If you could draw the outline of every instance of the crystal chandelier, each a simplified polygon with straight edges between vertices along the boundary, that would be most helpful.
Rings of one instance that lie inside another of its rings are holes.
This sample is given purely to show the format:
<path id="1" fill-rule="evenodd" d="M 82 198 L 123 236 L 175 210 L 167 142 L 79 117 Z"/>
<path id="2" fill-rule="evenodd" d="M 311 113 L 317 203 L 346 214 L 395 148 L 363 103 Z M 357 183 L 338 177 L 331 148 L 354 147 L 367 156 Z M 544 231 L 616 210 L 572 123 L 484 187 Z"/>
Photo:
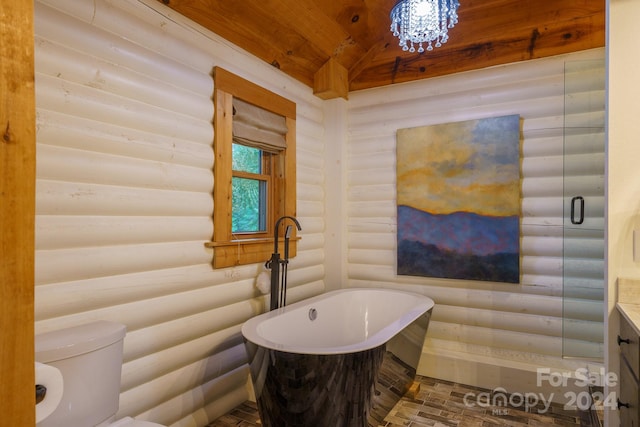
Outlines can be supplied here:
<path id="1" fill-rule="evenodd" d="M 426 50 L 431 51 L 434 47 L 439 47 L 448 40 L 448 28 L 452 28 L 458 21 L 457 10 L 459 6 L 459 0 L 400 0 L 393 8 L 390 13 L 391 23 L 391 30 L 394 36 L 399 37 L 399 44 L 405 51 L 416 52 L 414 44 L 418 45 L 417 52 L 424 52 L 423 44 L 427 44 Z"/>

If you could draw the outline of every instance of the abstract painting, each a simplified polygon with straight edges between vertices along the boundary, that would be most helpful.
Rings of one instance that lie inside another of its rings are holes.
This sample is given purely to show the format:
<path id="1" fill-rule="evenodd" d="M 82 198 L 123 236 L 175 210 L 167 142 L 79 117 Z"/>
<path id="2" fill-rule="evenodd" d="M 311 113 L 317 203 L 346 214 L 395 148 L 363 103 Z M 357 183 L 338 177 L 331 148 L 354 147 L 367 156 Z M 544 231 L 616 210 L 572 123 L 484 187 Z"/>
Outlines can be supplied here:
<path id="1" fill-rule="evenodd" d="M 520 278 L 519 258 L 520 224 L 520 115 L 505 116 L 397 130 L 397 274 L 402 275 L 517 283 Z"/>

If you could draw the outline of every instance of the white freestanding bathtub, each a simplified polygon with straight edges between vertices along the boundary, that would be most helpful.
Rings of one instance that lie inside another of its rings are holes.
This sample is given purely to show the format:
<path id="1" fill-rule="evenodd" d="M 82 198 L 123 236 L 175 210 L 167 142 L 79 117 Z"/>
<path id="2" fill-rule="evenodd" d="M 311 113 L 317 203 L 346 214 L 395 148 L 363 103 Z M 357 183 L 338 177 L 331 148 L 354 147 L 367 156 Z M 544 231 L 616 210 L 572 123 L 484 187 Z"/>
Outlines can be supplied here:
<path id="1" fill-rule="evenodd" d="M 302 427 L 379 426 L 389 411 L 408 389 L 414 379 L 434 302 L 423 295 L 387 289 L 370 289 L 354 288 L 329 292 L 252 318 L 243 325 L 242 332 L 249 357 L 252 378 L 262 422 L 267 427 L 297 426 Z"/>

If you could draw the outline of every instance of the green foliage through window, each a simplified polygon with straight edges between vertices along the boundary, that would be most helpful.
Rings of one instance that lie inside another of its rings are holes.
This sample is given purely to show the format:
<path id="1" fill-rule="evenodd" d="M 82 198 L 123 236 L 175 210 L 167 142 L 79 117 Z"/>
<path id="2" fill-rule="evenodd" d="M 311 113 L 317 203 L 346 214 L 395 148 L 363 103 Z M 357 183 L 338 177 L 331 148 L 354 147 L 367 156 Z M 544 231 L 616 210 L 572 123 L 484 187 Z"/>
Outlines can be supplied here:
<path id="1" fill-rule="evenodd" d="M 259 179 L 258 175 L 262 173 L 262 150 L 233 143 L 232 166 L 234 171 L 244 172 L 247 177 L 241 177 L 233 176 L 232 181 L 232 233 L 243 233 L 262 232 L 266 230 L 267 184 L 264 180 Z M 255 178 L 250 176 L 256 174 Z"/>
<path id="2" fill-rule="evenodd" d="M 232 145 L 233 149 L 232 156 L 232 169 L 236 171 L 250 172 L 251 173 L 258 174 L 262 173 L 261 166 L 262 150 L 234 143 Z"/>

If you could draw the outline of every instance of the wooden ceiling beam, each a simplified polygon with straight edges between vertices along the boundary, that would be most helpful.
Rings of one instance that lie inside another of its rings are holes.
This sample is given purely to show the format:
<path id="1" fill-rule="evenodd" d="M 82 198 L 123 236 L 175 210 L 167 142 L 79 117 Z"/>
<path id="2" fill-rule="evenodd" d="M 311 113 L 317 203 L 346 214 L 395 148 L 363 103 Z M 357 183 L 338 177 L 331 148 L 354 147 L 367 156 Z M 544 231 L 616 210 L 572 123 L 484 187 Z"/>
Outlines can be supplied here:
<path id="1" fill-rule="evenodd" d="M 388 47 L 389 43 L 383 40 L 381 40 L 373 45 L 353 66 L 349 68 L 348 74 L 350 83 L 358 77 L 373 61 L 378 55 Z"/>
<path id="2" fill-rule="evenodd" d="M 348 77 L 348 70 L 343 66 L 334 58 L 330 58 L 314 75 L 314 94 L 322 99 L 332 99 L 340 97 L 348 99 L 349 84 Z"/>
<path id="3" fill-rule="evenodd" d="M 480 40 L 474 43 L 452 43 L 429 52 L 408 54 L 401 50 L 387 49 L 381 52 L 358 77 L 350 82 L 350 90 L 358 90 L 428 78 L 515 62 L 552 56 L 604 46 L 605 38 L 604 20 L 595 20 L 589 17 L 567 22 L 559 22 L 539 28 L 521 29 L 519 33 L 505 32 L 503 36 L 487 40 Z"/>

